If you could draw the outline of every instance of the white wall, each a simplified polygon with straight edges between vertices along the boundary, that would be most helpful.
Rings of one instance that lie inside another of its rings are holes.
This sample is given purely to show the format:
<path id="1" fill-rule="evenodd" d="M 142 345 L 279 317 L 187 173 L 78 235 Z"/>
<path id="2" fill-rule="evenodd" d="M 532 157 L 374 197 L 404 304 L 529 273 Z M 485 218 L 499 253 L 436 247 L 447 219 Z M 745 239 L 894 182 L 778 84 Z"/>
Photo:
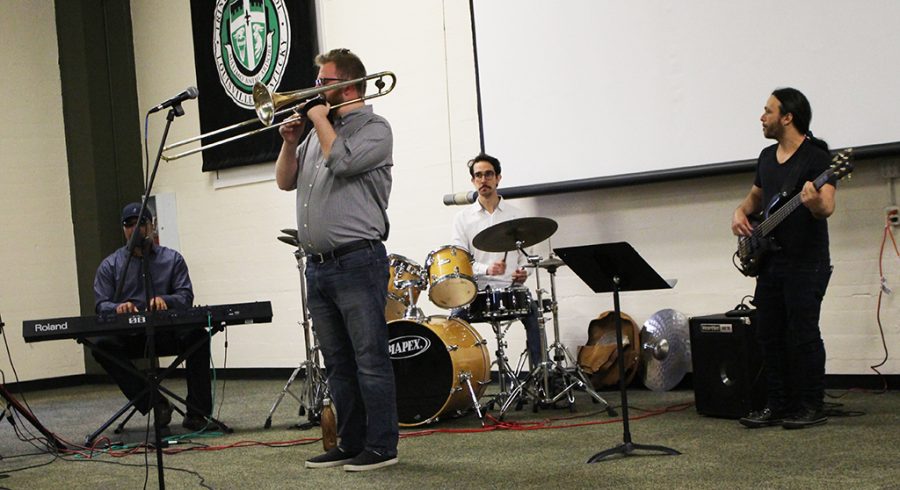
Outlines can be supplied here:
<path id="1" fill-rule="evenodd" d="M 349 47 L 360 55 L 370 72 L 393 70 L 398 76 L 396 91 L 371 103 L 392 122 L 395 138 L 394 186 L 389 212 L 393 224 L 388 249 L 424 264 L 427 253 L 449 241 L 450 222 L 457 209 L 441 205 L 442 194 L 471 189 L 464 163 L 479 151 L 468 2 L 464 0 L 386 0 L 378 3 L 359 0 L 319 0 L 322 48 Z M 720 313 L 733 307 L 745 294 L 752 294 L 753 282 L 734 270 L 730 262 L 735 243 L 729 229 L 731 212 L 750 187 L 753 175 L 743 174 L 516 200 L 515 204 L 533 214 L 557 219 L 560 229 L 551 240 L 553 247 L 624 240 L 630 242 L 664 277 L 680 279 L 674 290 L 622 294 L 622 308 L 641 324 L 658 309 L 674 308 L 688 315 Z M 217 304 L 267 299 L 273 302 L 273 324 L 229 328 L 228 367 L 292 367 L 303 359 L 296 264 L 289 247 L 275 240 L 281 228 L 295 227 L 293 194 L 279 191 L 272 180 L 215 189 L 216 173 L 201 173 L 199 156 L 162 164 L 154 192 L 175 194 L 181 248 L 190 266 L 198 304 Z M 838 192 L 838 209 L 830 223 L 835 273 L 824 305 L 822 323 L 830 374 L 868 374 L 882 356 L 875 317 L 883 207 L 892 202 L 887 180 L 880 177 L 877 162 L 866 161 Z M 195 83 L 188 1 L 146 0 L 132 3 L 139 106 L 147 108 Z M 559 273 L 561 340 L 573 351 L 586 340 L 588 321 L 613 306 L 611 295 L 595 295 L 565 267 Z M 2 208 L 4 250 L 11 249 L 22 269 L 15 277 L 51 269 L 42 265 L 28 266 L 28 255 L 20 250 L 41 247 L 43 234 L 22 226 L 16 238 L 26 246 L 6 247 L 6 222 L 36 207 L 62 221 L 70 222 L 47 197 L 46 182 L 40 183 L 41 199 L 27 207 L 12 199 Z M 200 131 L 196 106 L 188 103 L 170 133 L 170 142 L 194 135 Z M 899 306 L 891 296 L 884 300 L 881 318 L 891 347 L 900 337 Z M 67 245 L 60 261 L 69 268 L 67 294 L 75 292 L 74 255 Z M 890 284 L 900 283 L 900 259 L 886 254 L 886 274 Z M 515 325 L 509 330 L 510 351 L 519 352 L 525 344 L 522 329 Z M 546 77 L 520 78 L 514 73 L 510 83 L 534 83 L 536 92 L 546 94 Z M 156 149 L 164 118 L 158 114 L 151 127 L 150 148 Z M 52 305 L 60 316 L 77 312 L 76 297 L 67 305 Z M 47 147 L 27 151 L 28 161 L 42 161 Z M 214 358 L 220 367 L 224 356 L 221 335 L 214 347 Z M 881 372 L 900 374 L 899 362 L 891 359 Z M 443 313 L 421 296 L 420 303 L 429 314 Z M 6 317 L 7 290 L 14 288 L 6 281 L 0 312 Z M 516 162 L 504 160 L 504 174 L 516 172 Z M 23 317 L 42 317 L 38 302 Z M 735 94 L 763 101 L 768 94 Z M 60 170 L 64 174 L 64 150 L 58 149 Z M 58 376 L 57 372 L 45 370 L 40 377 Z M 546 256 L 547 243 L 535 248 Z M 4 173 L 9 158 L 4 147 Z M 477 326 L 485 337 L 491 329 Z M 546 274 L 541 285 L 550 288 Z M 523 145 L 550 143 L 523 141 Z"/>
<path id="2" fill-rule="evenodd" d="M 4 46 L 4 69 L 0 71 L 0 84 L 7 92 L 4 102 L 7 118 L 0 126 L 0 314 L 6 324 L 5 331 L 13 362 L 21 380 L 79 374 L 84 372 L 82 349 L 73 341 L 25 344 L 22 335 L 22 320 L 78 315 L 79 307 L 64 128 L 63 124 L 54 9 L 52 0 L 29 2 L 5 2 L 0 20 L 0 45 Z M 7 382 L 16 381 L 6 355 L 0 355 L 0 366 Z"/>

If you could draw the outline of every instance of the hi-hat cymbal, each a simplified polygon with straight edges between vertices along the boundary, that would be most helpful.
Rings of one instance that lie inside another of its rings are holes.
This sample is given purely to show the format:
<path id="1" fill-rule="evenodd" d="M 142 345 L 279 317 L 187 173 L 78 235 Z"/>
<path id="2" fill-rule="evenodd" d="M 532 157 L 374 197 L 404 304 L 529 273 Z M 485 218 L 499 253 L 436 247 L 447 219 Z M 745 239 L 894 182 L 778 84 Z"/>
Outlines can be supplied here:
<path id="1" fill-rule="evenodd" d="M 282 229 L 281 232 L 294 238 L 297 239 L 298 235 L 298 233 L 296 229 Z"/>
<path id="2" fill-rule="evenodd" d="M 537 266 L 544 269 L 557 268 L 566 265 L 562 260 L 556 257 L 550 257 L 550 258 L 543 260 L 537 264 Z M 530 268 L 535 266 L 528 264 L 524 266 Z"/>
<path id="3" fill-rule="evenodd" d="M 526 217 L 498 223 L 478 233 L 473 240 L 474 248 L 489 252 L 503 252 L 516 250 L 518 242 L 522 242 L 522 247 L 529 247 L 545 240 L 554 234 L 558 227 L 557 223 L 552 219 L 540 217 Z"/>

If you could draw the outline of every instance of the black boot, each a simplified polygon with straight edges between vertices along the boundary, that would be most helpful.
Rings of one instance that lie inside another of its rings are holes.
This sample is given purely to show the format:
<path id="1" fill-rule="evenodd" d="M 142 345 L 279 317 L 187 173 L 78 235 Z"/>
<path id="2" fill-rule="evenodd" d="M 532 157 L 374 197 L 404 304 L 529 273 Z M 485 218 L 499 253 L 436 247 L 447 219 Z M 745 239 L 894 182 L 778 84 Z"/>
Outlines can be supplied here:
<path id="1" fill-rule="evenodd" d="M 785 418 L 783 412 L 773 410 L 767 407 L 762 410 L 752 412 L 738 421 L 747 428 L 759 428 L 779 425 L 783 424 Z"/>

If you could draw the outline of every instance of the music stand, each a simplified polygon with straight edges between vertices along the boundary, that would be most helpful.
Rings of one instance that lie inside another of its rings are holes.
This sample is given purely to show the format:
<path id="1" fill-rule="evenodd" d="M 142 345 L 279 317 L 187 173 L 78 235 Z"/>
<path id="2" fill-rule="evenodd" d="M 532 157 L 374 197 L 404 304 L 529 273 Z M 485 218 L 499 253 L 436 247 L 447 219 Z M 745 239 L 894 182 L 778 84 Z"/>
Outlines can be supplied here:
<path id="1" fill-rule="evenodd" d="M 595 454 L 586 462 L 593 463 L 617 454 L 627 457 L 637 450 L 657 451 L 667 455 L 680 455 L 679 451 L 663 446 L 632 443 L 629 425 L 627 394 L 625 379 L 624 353 L 619 296 L 619 291 L 637 291 L 673 288 L 674 284 L 663 279 L 637 252 L 628 242 L 616 242 L 612 243 L 554 249 L 557 255 L 596 293 L 613 292 L 614 304 L 619 375 L 619 385 L 622 401 L 623 425 L 623 443 Z"/>

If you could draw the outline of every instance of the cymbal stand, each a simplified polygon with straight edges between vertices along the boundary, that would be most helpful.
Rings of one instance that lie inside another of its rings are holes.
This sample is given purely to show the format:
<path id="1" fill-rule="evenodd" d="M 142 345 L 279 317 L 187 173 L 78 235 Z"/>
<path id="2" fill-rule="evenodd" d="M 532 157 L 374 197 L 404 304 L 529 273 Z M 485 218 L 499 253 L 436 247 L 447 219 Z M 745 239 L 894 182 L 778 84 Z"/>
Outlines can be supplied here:
<path id="1" fill-rule="evenodd" d="M 565 386 L 560 392 L 550 399 L 550 403 L 555 403 L 565 395 L 571 407 L 574 403 L 574 389 L 579 388 L 584 390 L 612 416 L 617 415 L 605 399 L 600 396 L 591 386 L 581 369 L 576 360 L 560 340 L 558 307 L 555 277 L 558 266 L 554 265 L 546 267 L 550 275 L 552 315 L 555 342 L 548 347 L 548 354 L 552 352 L 551 369 L 560 375 Z M 535 274 L 537 279 L 539 267 L 535 267 Z M 570 371 L 565 363 L 575 367 Z M 539 301 L 539 305 L 543 309 L 543 303 Z M 555 257 L 551 253 L 551 258 Z"/>
<path id="2" fill-rule="evenodd" d="M 535 386 L 532 409 L 535 413 L 541 405 L 548 405 L 554 402 L 546 396 L 549 394 L 550 374 L 549 368 L 551 364 L 548 359 L 548 347 L 544 315 L 540 313 L 538 317 L 538 323 L 540 335 L 541 351 L 541 361 L 534 368 L 526 379 L 517 386 L 501 409 L 501 419 L 511 405 L 511 401 L 521 396 L 523 391 L 527 391 L 529 386 Z M 537 298 L 538 305 L 542 305 L 543 293 L 540 284 L 540 279 L 537 266 L 541 260 L 541 256 L 528 254 L 523 248 L 525 242 L 517 240 L 516 247 L 526 258 L 529 263 L 535 268 L 535 274 Z"/>
<path id="3" fill-rule="evenodd" d="M 302 322 L 306 352 L 306 360 L 295 369 L 276 399 L 268 414 L 263 428 L 271 428 L 272 416 L 286 394 L 288 394 L 300 403 L 299 415 L 307 414 L 308 422 L 294 425 L 294 427 L 305 430 L 319 424 L 324 399 L 327 395 L 327 384 L 322 370 L 319 363 L 319 348 L 306 303 L 305 264 L 303 250 L 299 246 L 294 252 L 300 277 Z M 290 387 L 302 369 L 305 373 L 301 394 L 298 396 L 291 391 Z M 281 240 L 287 243 L 294 243 L 287 240 Z"/>

